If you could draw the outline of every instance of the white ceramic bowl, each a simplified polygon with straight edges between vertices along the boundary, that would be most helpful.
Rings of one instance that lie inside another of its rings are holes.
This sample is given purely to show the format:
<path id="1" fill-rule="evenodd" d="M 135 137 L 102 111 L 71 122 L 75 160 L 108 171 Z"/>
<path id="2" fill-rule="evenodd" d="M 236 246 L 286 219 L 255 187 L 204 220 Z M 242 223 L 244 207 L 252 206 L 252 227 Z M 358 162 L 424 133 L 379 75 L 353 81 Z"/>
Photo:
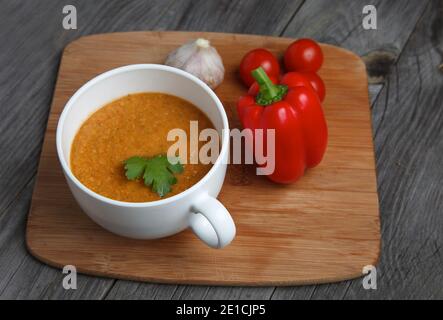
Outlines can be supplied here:
<path id="1" fill-rule="evenodd" d="M 105 72 L 86 83 L 68 101 L 59 119 L 56 136 L 57 152 L 65 176 L 71 191 L 82 209 L 92 220 L 111 232 L 127 237 L 141 239 L 154 239 L 169 236 L 191 227 L 197 236 L 211 247 L 222 248 L 231 242 L 235 235 L 235 225 L 228 211 L 217 199 L 225 177 L 229 151 L 229 126 L 226 114 L 221 102 L 211 89 L 199 79 L 190 74 L 178 69 L 162 65 L 150 64 L 139 64 L 125 66 Z M 213 123 L 221 138 L 221 150 L 218 158 L 210 170 L 199 182 L 183 192 L 168 198 L 152 202 L 134 203 L 112 200 L 96 193 L 84 186 L 73 174 L 69 166 L 71 147 L 76 133 L 88 116 L 107 103 L 128 94 L 139 92 L 161 92 L 171 94 L 188 100 L 204 112 Z"/>

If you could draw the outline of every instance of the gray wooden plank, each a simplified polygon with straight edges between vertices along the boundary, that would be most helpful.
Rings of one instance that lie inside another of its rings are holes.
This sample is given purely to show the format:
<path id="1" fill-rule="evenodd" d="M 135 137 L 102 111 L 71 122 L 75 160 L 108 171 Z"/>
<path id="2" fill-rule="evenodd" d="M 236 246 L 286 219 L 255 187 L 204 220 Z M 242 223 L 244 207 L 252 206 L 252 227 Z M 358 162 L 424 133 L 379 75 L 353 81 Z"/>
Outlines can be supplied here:
<path id="1" fill-rule="evenodd" d="M 202 300 L 200 299 L 210 300 L 267 300 L 271 297 L 275 287 L 270 286 L 268 287 L 240 287 L 218 286 L 214 287 L 202 286 L 180 286 L 172 298 L 175 300 Z"/>
<path id="2" fill-rule="evenodd" d="M 146 283 L 131 281 L 118 280 L 111 289 L 108 293 L 105 298 L 108 300 L 116 299 L 133 300 L 137 300 L 141 299 L 146 300 L 168 300 L 172 298 L 179 287 L 179 286 L 173 284 L 169 285 L 163 284 Z"/>
<path id="3" fill-rule="evenodd" d="M 376 52 L 385 52 L 392 53 L 397 59 L 424 9 L 428 1 L 416 1 L 412 0 L 398 1 L 385 1 L 381 0 L 369 2 L 364 0 L 313 0 L 305 3 L 288 26 L 284 33 L 285 36 L 310 37 L 326 43 L 337 45 L 351 50 L 361 56 Z M 365 30 L 362 25 L 362 10 L 364 6 L 372 3 L 377 9 L 377 30 Z"/>
<path id="4" fill-rule="evenodd" d="M 211 31 L 240 31 L 252 33 L 264 33 L 281 32 L 290 18 L 294 9 L 299 5 L 299 1 L 289 3 L 282 1 L 272 10 L 268 10 L 269 5 L 259 1 L 245 1 L 240 3 L 195 1 L 96 1 L 92 2 L 78 1 L 69 2 L 77 8 L 78 18 L 78 30 L 65 31 L 62 27 L 62 8 L 66 3 L 62 1 L 42 2 L 27 2 L 21 0 L 13 2 L 0 1 L 2 27 L 0 31 L 0 40 L 8 45 L 0 54 L 0 62 L 5 68 L 0 69 L 0 100 L 2 107 L 0 111 L 0 147 L 3 152 L 0 156 L 3 165 L 0 169 L 0 216 L 10 217 L 13 208 L 12 204 L 14 200 L 29 202 L 27 197 L 17 197 L 36 172 L 44 132 L 60 54 L 64 46 L 72 40 L 86 34 L 117 31 L 179 29 L 190 30 L 195 29 Z M 15 258 L 21 263 L 18 269 L 11 268 L 12 274 L 5 273 L 1 276 L 3 296 L 25 298 L 26 287 L 34 288 L 27 297 L 63 298 L 77 296 L 60 291 L 59 281 L 52 281 L 46 273 L 51 271 L 28 257 L 23 247 L 15 253 Z M 94 297 L 105 296 L 110 287 L 109 280 L 97 278 L 98 286 L 93 278 L 90 287 L 97 287 Z M 6 242 L 3 251 L 15 249 L 13 242 Z M 264 30 L 276 17 L 280 18 L 270 29 Z M 12 222 L 4 226 L 6 230 L 15 230 Z M 21 210 L 19 214 L 24 221 L 27 210 Z M 116 288 L 127 287 L 118 282 Z M 119 298 L 114 291 L 109 295 Z M 140 292 L 146 293 L 150 291 L 142 288 Z M 24 238 L 24 231 L 17 234 Z M 168 289 L 159 295 L 167 295 Z M 252 27 L 259 24 L 261 29 Z"/>
<path id="5" fill-rule="evenodd" d="M 438 68 L 443 58 L 443 1 L 431 1 L 417 27 L 393 68 L 373 108 L 373 118 L 382 227 L 382 245 L 380 262 L 377 267 L 378 275 L 378 290 L 364 290 L 361 280 L 350 281 L 343 284 L 333 284 L 316 287 L 310 298 L 381 299 L 441 299 L 443 296 L 441 267 L 443 260 L 441 253 L 443 238 L 441 231 L 443 224 L 443 192 L 441 188 L 443 180 L 443 107 L 443 76 Z M 273 298 L 297 298 L 306 297 L 306 292 L 299 292 L 290 288 L 278 288 Z"/>
<path id="6" fill-rule="evenodd" d="M 7 209 L 8 214 L 3 214 L 0 218 L 0 299 L 44 299 L 56 297 L 60 299 L 100 299 L 113 283 L 112 279 L 105 280 L 100 278 L 90 277 L 82 275 L 78 275 L 77 280 L 77 290 L 65 290 L 62 285 L 64 276 L 61 270 L 51 268 L 39 262 L 27 253 L 25 246 L 25 241 L 24 237 L 26 221 L 26 213 L 28 212 L 34 181 L 36 179 L 32 179 L 13 202 Z"/>
<path id="7" fill-rule="evenodd" d="M 0 118 L 0 149 L 8 151 L 0 154 L 0 159 L 4 165 L 0 170 L 0 218 L 6 221 L 0 232 L 0 239 L 6 239 L 0 249 L 0 271 L 0 287 L 1 297 L 88 298 L 126 298 L 226 298 L 230 297 L 261 298 L 339 297 L 344 296 L 354 297 L 363 294 L 352 287 L 361 288 L 360 282 L 356 281 L 338 285 L 292 288 L 278 288 L 274 293 L 272 288 L 246 288 L 177 286 L 146 284 L 118 280 L 108 293 L 110 280 L 84 277 L 83 289 L 72 293 L 61 291 L 60 271 L 41 265 L 26 255 L 23 245 L 24 223 L 31 190 L 26 200 L 24 186 L 33 184 L 31 177 L 35 174 L 58 61 L 61 49 L 71 40 L 85 34 L 118 31 L 157 29 L 174 29 L 277 34 L 284 32 L 289 36 L 310 36 L 325 42 L 336 43 L 334 39 L 342 40 L 344 46 L 363 54 L 380 49 L 399 54 L 422 9 L 422 2 L 413 2 L 414 11 L 411 2 L 404 2 L 407 9 L 397 7 L 398 13 L 389 9 L 391 5 L 381 2 L 383 16 L 390 17 L 393 24 L 398 20 L 405 23 L 397 33 L 386 36 L 378 34 L 365 44 L 368 52 L 359 52 L 357 48 L 365 48 L 364 39 L 368 34 L 359 34 L 358 23 L 349 11 L 354 2 L 343 5 L 324 1 L 309 1 L 286 28 L 287 23 L 299 3 L 295 2 L 287 5 L 275 4 L 274 14 L 264 2 L 248 1 L 239 3 L 223 2 L 197 2 L 181 1 L 177 3 L 170 1 L 146 2 L 138 1 L 100 1 L 90 2 L 70 1 L 77 7 L 79 15 L 79 31 L 64 31 L 61 27 L 61 8 L 65 3 L 61 1 L 48 3 L 19 1 L 11 2 L 2 1 L 0 38 L 8 49 L 0 51 L 0 64 L 9 67 L 0 69 Z M 15 214 L 23 222 L 10 220 L 16 207 L 20 207 Z M 387 184 L 393 183 L 399 177 L 389 176 Z M 10 241 L 12 232 L 19 235 L 14 241 Z M 383 114 L 375 105 L 375 114 Z M 439 259 L 431 256 L 431 264 Z M 27 21 L 17 27 L 17 21 Z M 3 265 L 9 258 L 13 263 Z M 332 10 L 337 21 L 329 14 Z M 429 160 L 432 165 L 438 158 Z M 340 38 L 347 31 L 350 35 Z M 381 295 L 390 296 L 385 290 Z M 276 19 L 276 15 L 281 15 L 282 19 Z M 385 41 L 377 42 L 380 37 Z"/>
<path id="8" fill-rule="evenodd" d="M 182 16 L 172 28 L 180 30 L 216 31 L 221 32 L 254 33 L 279 36 L 303 1 L 254 1 L 191 1 L 182 12 Z M 259 288 L 233 288 L 190 286 L 177 286 L 170 298 L 177 299 L 195 299 L 204 298 L 211 299 L 222 296 L 255 297 L 269 298 L 274 288 L 263 290 Z M 142 284 L 117 281 L 107 297 L 117 299 L 122 298 L 155 299 L 159 297 L 169 297 L 171 286 L 164 286 L 166 292 L 160 294 L 156 293 L 162 285 Z"/>
<path id="9" fill-rule="evenodd" d="M 338 45 L 353 51 L 362 56 L 375 52 L 375 56 L 371 61 L 370 67 L 375 65 L 380 56 L 380 52 L 393 52 L 394 59 L 377 70 L 379 75 L 381 69 L 385 72 L 378 83 L 369 86 L 369 91 L 372 103 L 376 101 L 385 79 L 385 74 L 389 73 L 391 67 L 404 47 L 416 23 L 423 12 L 427 2 L 405 1 L 401 2 L 387 1 L 379 1 L 374 3 L 378 10 L 379 30 L 364 30 L 361 24 L 362 18 L 362 7 L 369 3 L 364 0 L 351 1 L 335 0 L 316 0 L 305 2 L 285 29 L 282 35 L 289 37 L 310 37 L 322 42 Z M 275 291 L 267 290 L 273 299 L 286 298 L 290 299 L 301 298 L 305 299 L 318 297 L 327 298 L 344 296 L 350 284 L 346 282 L 340 284 L 326 285 L 321 285 L 314 287 L 278 287 Z M 204 298 L 218 297 L 225 298 L 225 293 L 229 292 L 230 288 L 211 288 Z M 263 290 L 257 290 L 257 298 L 264 298 Z M 351 282 L 361 287 L 361 280 L 355 280 Z M 369 67 L 369 74 L 374 71 Z M 236 288 L 241 292 L 243 288 Z"/>
<path id="10" fill-rule="evenodd" d="M 0 73 L 0 116 L 1 120 L 0 125 L 0 160 L 2 164 L 0 168 L 0 214 L 1 224 L 0 236 L 1 240 L 0 257 L 0 294 L 1 298 L 38 297 L 37 292 L 42 289 L 35 280 L 44 266 L 31 258 L 27 252 L 24 244 L 25 224 L 36 170 L 56 73 L 60 50 L 64 47 L 57 36 L 61 33 L 54 34 L 52 30 L 60 30 L 60 17 L 61 7 L 41 2 L 32 3 L 21 1 L 14 2 L 2 2 L 0 15 L 2 23 L 0 30 L 0 42 L 8 44 L 1 49 L 0 62 L 2 66 Z M 54 269 L 51 276 L 48 272 L 43 282 L 49 285 L 57 278 Z M 76 294 L 95 297 L 79 287 Z M 91 279 L 90 288 L 100 284 L 101 280 Z M 42 17 L 47 10 L 52 13 Z M 59 289 L 62 283 L 57 281 Z"/>
<path id="11" fill-rule="evenodd" d="M 380 92 L 383 87 L 383 84 L 371 84 L 373 85 L 369 85 L 368 87 L 370 102 L 371 106 L 372 106 L 378 97 L 378 96 Z"/>
<path id="12" fill-rule="evenodd" d="M 443 182 L 443 104 L 443 75 L 438 68 L 443 59 L 443 1 L 434 0 L 430 3 L 388 80 L 373 110 L 373 115 L 377 160 L 378 177 L 382 215 L 382 231 L 383 237 L 381 262 L 379 266 L 381 288 L 372 294 L 364 292 L 359 295 L 375 298 L 382 297 L 408 299 L 426 299 L 430 298 L 439 299 L 443 297 L 441 265 L 443 261 L 440 249 L 443 243 L 443 235 L 441 231 L 443 227 L 443 191 L 441 187 Z M 357 288 L 351 286 L 345 297 L 352 298 L 359 294 Z"/>
<path id="13" fill-rule="evenodd" d="M 0 168 L 0 214 L 36 172 L 45 127 L 61 52 L 64 46 L 72 40 L 86 34 L 117 31 L 143 30 L 170 25 L 177 18 L 167 13 L 173 1 L 157 1 L 148 3 L 144 1 L 95 1 L 93 7 L 84 1 L 72 1 L 78 12 L 78 30 L 65 31 L 61 26 L 63 1 L 31 2 L 21 0 L 12 2 L 3 1 L 0 5 L 2 9 L 1 14 L 0 42 L 8 44 L 1 51 L 0 62 L 3 67 L 0 70 L 0 119 L 0 147 L 2 151 L 0 160 L 3 164 Z"/>
<path id="14" fill-rule="evenodd" d="M 279 35 L 284 30 L 294 14 L 299 8 L 304 0 L 279 0 L 270 2 L 258 0 L 234 1 L 215 1 L 197 0 L 190 2 L 183 12 L 181 18 L 175 26 L 175 29 L 193 31 L 208 31 L 271 35 Z"/>
<path id="15" fill-rule="evenodd" d="M 305 3 L 285 30 L 283 36 L 306 37 L 314 38 L 319 41 L 340 46 L 353 51 L 364 58 L 368 69 L 369 79 L 372 84 L 383 83 L 385 78 L 390 73 L 390 67 L 394 64 L 402 50 L 424 8 L 428 1 L 385 1 L 381 0 L 369 2 L 365 0 L 312 0 Z M 376 5 L 378 30 L 366 30 L 362 27 L 363 7 L 369 4 Z M 382 86 L 376 85 L 370 85 L 371 100 L 375 100 Z"/>
<path id="16" fill-rule="evenodd" d="M 207 286 L 179 286 L 175 293 L 174 294 L 171 298 L 171 299 L 176 300 L 202 300 L 207 294 L 211 287 Z"/>
<path id="17" fill-rule="evenodd" d="M 33 184 L 32 178 L 36 171 L 60 55 L 62 48 L 73 39 L 85 34 L 113 31 L 134 30 L 142 30 L 170 25 L 177 17 L 169 13 L 170 7 L 174 5 L 174 1 L 98 1 L 94 2 L 72 1 L 78 12 L 78 30 L 65 31 L 62 27 L 62 8 L 66 3 L 62 1 L 44 1 L 32 2 L 20 0 L 12 2 L 2 1 L 0 15 L 0 42 L 8 44 L 0 51 L 0 103 L 2 107 L 0 111 L 0 162 L 0 218 L 4 219 L 0 236 L 8 239 L 2 243 L 0 254 L 0 265 L 7 269 L 0 273 L 0 297 L 17 298 L 102 298 L 113 283 L 113 280 L 82 276 L 79 280 L 79 288 L 75 291 L 66 291 L 61 288 L 60 271 L 47 267 L 31 258 L 24 247 L 24 224 Z M 29 189 L 23 189 L 30 183 Z"/>

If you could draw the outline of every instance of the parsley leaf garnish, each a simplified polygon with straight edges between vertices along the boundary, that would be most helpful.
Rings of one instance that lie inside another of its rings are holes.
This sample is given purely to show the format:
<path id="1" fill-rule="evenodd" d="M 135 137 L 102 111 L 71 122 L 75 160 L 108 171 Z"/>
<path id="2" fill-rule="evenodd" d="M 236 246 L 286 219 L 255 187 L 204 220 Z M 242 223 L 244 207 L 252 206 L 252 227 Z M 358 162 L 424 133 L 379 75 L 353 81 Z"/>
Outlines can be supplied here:
<path id="1" fill-rule="evenodd" d="M 177 180 L 174 174 L 183 172 L 183 165 L 178 161 L 174 164 L 170 163 L 166 155 L 158 155 L 151 158 L 147 158 L 136 156 L 130 158 L 124 161 L 125 174 L 128 180 L 134 180 L 142 178 L 147 186 L 151 186 L 153 191 L 157 193 L 161 197 L 171 191 L 171 185 L 175 184 Z"/>

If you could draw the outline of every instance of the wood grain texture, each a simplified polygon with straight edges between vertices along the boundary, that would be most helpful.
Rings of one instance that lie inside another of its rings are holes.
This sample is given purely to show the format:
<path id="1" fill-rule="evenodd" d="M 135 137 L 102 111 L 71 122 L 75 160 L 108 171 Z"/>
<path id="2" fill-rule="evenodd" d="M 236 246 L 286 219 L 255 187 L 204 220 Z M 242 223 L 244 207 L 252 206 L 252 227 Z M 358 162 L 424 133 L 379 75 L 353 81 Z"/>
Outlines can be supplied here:
<path id="1" fill-rule="evenodd" d="M 352 50 L 364 57 L 371 53 L 387 52 L 394 53 L 396 58 L 394 62 L 382 65 L 381 72 L 385 77 L 389 74 L 402 51 L 425 8 L 429 1 L 417 1 L 413 0 L 399 1 L 375 1 L 370 3 L 364 0 L 310 0 L 304 2 L 283 32 L 281 36 L 296 37 L 311 37 L 319 41 L 332 44 Z M 286 299 L 334 298 L 339 299 L 348 296 L 347 292 L 351 284 L 356 288 L 353 297 L 366 296 L 372 294 L 363 289 L 360 279 L 339 284 L 320 285 L 313 287 L 299 287 L 293 288 L 279 287 L 269 293 L 268 298 L 277 299 Z M 227 288 L 213 287 L 205 291 L 204 298 L 209 299 L 220 297 L 235 296 L 242 298 L 255 297 L 264 298 L 262 289 L 244 292 L 243 288 Z M 375 4 L 378 10 L 379 30 L 363 30 L 361 25 L 362 17 L 362 7 L 368 4 Z M 385 82 L 380 83 L 369 85 L 369 89 L 371 100 L 371 105 L 376 101 Z M 190 295 L 202 297 L 200 288 L 189 287 L 180 298 L 185 298 Z M 370 71 L 380 64 L 380 55 L 377 54 L 368 67 Z"/>
<path id="2" fill-rule="evenodd" d="M 301 288 L 277 288 L 272 298 L 283 299 L 438 299 L 443 298 L 441 269 L 442 261 L 441 249 L 443 242 L 441 230 L 443 223 L 441 214 L 443 210 L 442 179 L 443 129 L 442 125 L 443 75 L 437 66 L 443 61 L 443 1 L 431 1 L 395 65 L 372 110 L 377 162 L 377 167 L 382 227 L 382 248 L 380 262 L 378 269 L 378 290 L 364 290 L 360 281 Z"/>
<path id="3" fill-rule="evenodd" d="M 284 36 L 303 36 L 315 38 L 321 41 L 347 48 L 362 56 L 374 51 L 386 51 L 391 52 L 398 56 L 429 1 L 415 1 L 411 0 L 399 1 L 388 1 L 378 0 L 370 2 L 363 0 L 316 0 L 305 2 L 285 30 Z M 377 12 L 377 30 L 365 30 L 362 25 L 363 7 L 369 4 L 375 5 Z"/>
<path id="4" fill-rule="evenodd" d="M 386 78 L 404 46 L 423 11 L 428 1 L 407 0 L 403 1 L 389 1 L 381 0 L 369 2 L 365 0 L 316 0 L 312 1 L 306 1 L 289 24 L 282 35 L 292 37 L 310 37 L 322 42 L 333 44 L 351 50 L 364 58 L 369 75 L 371 97 L 374 101 L 381 89 Z M 362 25 L 363 14 L 361 9 L 368 4 L 374 5 L 377 10 L 377 30 L 365 30 Z"/>
<path id="5" fill-rule="evenodd" d="M 123 0 L 70 1 L 77 9 L 79 17 L 79 29 L 66 31 L 62 27 L 62 9 L 66 2 L 62 0 L 47 0 L 30 2 L 25 0 L 9 1 L 1 0 L 0 38 L 5 45 L 0 52 L 1 70 L 0 99 L 2 103 L 0 127 L 0 148 L 8 151 L 0 153 L 0 158 L 3 164 L 0 174 L 0 214 L 11 215 L 14 211 L 14 218 L 23 220 L 28 211 L 30 197 L 23 192 L 25 187 L 35 176 L 52 95 L 61 51 L 70 41 L 83 35 L 115 31 L 179 29 L 197 29 L 196 24 L 204 24 L 203 29 L 240 32 L 247 28 L 253 33 L 278 34 L 290 20 L 303 1 L 284 1 L 278 0 L 276 5 L 266 1 L 203 1 Z M 2 282 L 6 287 L 0 290 L 17 293 L 17 278 L 29 279 L 28 286 L 41 288 L 42 292 L 34 291 L 28 293 L 27 298 L 73 298 L 77 297 L 98 298 L 105 296 L 115 282 L 112 280 L 80 276 L 79 281 L 83 284 L 75 291 L 64 291 L 60 295 L 61 281 L 60 271 L 54 270 L 45 277 L 28 278 L 27 273 L 38 266 L 41 271 L 49 269 L 37 263 L 22 269 L 13 269 L 15 278 L 11 279 L 9 272 L 1 274 Z M 7 230 L 20 241 L 24 241 L 24 229 L 9 219 L 3 230 Z M 23 246 L 11 251 L 13 256 L 21 262 L 28 254 Z M 0 256 L 0 264 L 7 266 L 11 255 Z M 3 243 L 3 251 L 12 248 L 14 241 Z M 231 18 L 241 10 L 241 22 Z M 106 283 L 106 286 L 96 286 L 95 283 Z M 262 28 L 253 27 L 262 22 Z M 16 297 L 10 293 L 9 298 Z"/>
<path id="6" fill-rule="evenodd" d="M 149 281 L 183 283 L 251 285 L 283 285 L 337 281 L 360 276 L 364 266 L 377 263 L 379 251 L 379 219 L 374 160 L 366 76 L 364 64 L 358 56 L 340 48 L 324 45 L 325 62 L 320 72 L 329 90 L 324 106 L 329 132 L 328 150 L 321 165 L 307 173 L 297 184 L 285 186 L 273 184 L 263 177 L 257 177 L 252 166 L 231 165 L 219 198 L 232 214 L 237 226 L 236 240 L 224 250 L 214 250 L 206 247 L 189 231 L 166 239 L 153 241 L 140 241 L 120 238 L 103 230 L 84 215 L 74 201 L 62 175 L 55 151 L 55 130 L 59 115 L 70 96 L 85 82 L 100 73 L 122 65 L 137 63 L 161 63 L 172 49 L 192 39 L 203 37 L 209 39 L 218 50 L 223 59 L 226 71 L 224 83 L 215 91 L 223 103 L 227 112 L 231 128 L 239 127 L 235 109 L 237 98 L 246 91 L 238 79 L 239 58 L 254 47 L 266 47 L 280 56 L 292 39 L 217 33 L 139 32 L 89 36 L 73 42 L 64 50 L 52 106 L 27 228 L 27 245 L 33 255 L 52 265 L 61 266 L 72 263 L 79 271 L 93 274 Z"/>
<path id="7" fill-rule="evenodd" d="M 10 207 L 7 214 L 0 216 L 0 295 L 2 299 L 47 299 L 55 296 L 59 299 L 71 298 L 76 299 L 98 299 L 109 289 L 113 282 L 111 279 L 104 279 L 82 275 L 78 275 L 77 284 L 79 289 L 75 290 L 66 290 L 61 286 L 64 275 L 59 270 L 43 265 L 26 252 L 25 240 L 23 236 L 25 234 L 26 216 L 21 213 L 28 211 L 34 184 L 34 179 L 27 184 L 27 185 Z M 22 252 L 27 254 L 17 254 Z"/>
<path id="8" fill-rule="evenodd" d="M 413 299 L 435 299 L 443 296 L 441 267 L 443 263 L 441 252 L 443 241 L 442 227 L 443 223 L 443 102 L 443 73 L 437 68 L 443 60 L 443 1 L 432 1 L 428 6 L 423 17 L 419 22 L 391 75 L 374 108 L 373 118 L 377 157 L 378 178 L 384 224 L 382 232 L 386 240 L 383 243 L 383 263 L 379 266 L 380 280 L 383 284 L 383 289 L 370 296 L 375 298 L 383 296 L 392 298 Z M 351 297 L 357 295 L 353 287 L 347 294 Z"/>
<path id="9" fill-rule="evenodd" d="M 24 188 L 36 174 L 51 99 L 61 53 L 64 46 L 74 39 L 86 34 L 107 32 L 156 29 L 195 28 L 192 22 L 203 16 L 209 28 L 224 28 L 228 31 L 253 26 L 252 21 L 260 21 L 267 24 L 266 30 L 255 29 L 256 32 L 271 33 L 282 28 L 290 19 L 302 1 L 280 1 L 279 6 L 274 7 L 269 4 L 250 1 L 230 5 L 226 2 L 214 2 L 209 6 L 207 1 L 169 1 L 165 0 L 151 1 L 140 0 L 134 1 L 120 0 L 70 1 L 77 9 L 79 17 L 79 29 L 66 31 L 62 27 L 62 9 L 66 2 L 62 0 L 29 1 L 19 0 L 13 2 L 0 0 L 0 39 L 5 45 L 0 53 L 0 60 L 2 67 L 0 71 L 0 98 L 1 102 L 0 141 L 2 167 L 0 171 L 0 214 L 11 215 L 3 230 L 10 232 L 11 240 L 2 244 L 5 250 L 12 248 L 14 241 L 24 242 L 24 229 L 17 229 L 16 219 L 22 220 L 27 216 L 30 196 Z M 15 279 L 10 278 L 11 273 L 1 273 L 2 282 L 7 288 L 0 287 L 9 298 L 19 297 L 11 293 L 19 292 L 17 279 L 21 279 L 22 287 L 28 286 L 38 288 L 28 295 L 29 298 L 73 298 L 77 297 L 98 298 L 105 296 L 113 284 L 113 280 L 80 276 L 78 290 L 74 291 L 61 290 L 60 270 L 56 270 L 41 277 L 35 277 L 34 273 L 29 271 L 37 268 L 42 271 L 49 269 L 36 262 L 22 269 L 14 270 Z M 24 247 L 19 247 L 11 253 L 21 261 L 28 255 Z M 230 18 L 238 9 L 242 9 L 243 24 L 235 24 Z M 11 256 L 0 256 L 0 264 L 6 266 Z M 212 23 L 217 15 L 223 18 L 216 26 Z M 278 17 L 278 23 L 269 28 L 271 20 Z M 94 286 L 97 282 L 107 284 L 103 286 Z M 88 293 L 82 290 L 89 287 Z"/>
<path id="10" fill-rule="evenodd" d="M 360 54 L 377 51 L 389 51 L 394 43 L 396 57 L 400 56 L 419 18 L 419 11 L 423 15 L 421 25 L 426 21 L 427 27 L 414 35 L 433 56 L 436 61 L 442 45 L 438 41 L 438 32 L 431 32 L 433 24 L 438 25 L 435 13 L 439 10 L 439 1 L 433 1 L 430 9 L 422 11 L 429 1 L 377 1 L 379 18 L 385 21 L 375 36 L 374 31 L 358 32 L 362 6 L 369 3 L 361 0 L 257 1 L 171 1 L 120 0 L 68 1 L 76 6 L 79 14 L 79 29 L 67 31 L 62 29 L 62 7 L 68 3 L 62 0 L 29 1 L 25 0 L 0 0 L 0 39 L 3 44 L 0 54 L 0 120 L 0 158 L 2 165 L 0 169 L 0 240 L 0 297 L 17 298 L 19 293 L 21 298 L 102 298 L 108 296 L 117 299 L 129 297 L 136 299 L 149 299 L 154 296 L 174 299 L 231 297 L 268 299 L 369 298 L 443 298 L 439 281 L 421 283 L 427 274 L 432 280 L 440 268 L 438 241 L 434 257 L 427 254 L 412 256 L 405 248 L 401 262 L 401 275 L 396 275 L 400 265 L 392 258 L 385 258 L 394 252 L 399 242 L 417 252 L 420 238 L 410 235 L 403 224 L 391 226 L 391 235 L 383 234 L 384 242 L 394 240 L 388 252 L 384 247 L 381 258 L 382 272 L 378 290 L 368 291 L 363 289 L 360 280 L 325 285 L 276 288 L 259 288 L 155 285 L 130 281 L 120 281 L 79 275 L 79 289 L 68 291 L 61 289 L 61 272 L 28 258 L 24 243 L 25 218 L 27 214 L 52 95 L 62 48 L 75 38 L 94 33 L 140 30 L 199 30 L 280 35 L 284 32 L 291 37 L 310 36 L 327 43 L 343 46 Z M 396 96 L 409 92 L 410 80 L 403 84 L 403 76 L 389 78 L 396 70 L 395 62 L 386 72 L 388 99 L 384 96 L 373 109 L 374 125 L 380 119 L 389 102 L 390 109 L 396 108 Z M 392 191 L 404 178 L 405 173 L 396 171 L 385 177 L 384 185 L 393 185 L 389 190 L 380 188 L 382 223 L 393 213 L 383 203 L 396 201 L 397 205 L 405 203 L 408 193 L 400 197 Z M 416 198 L 416 213 L 408 213 L 419 218 L 425 207 L 431 213 L 421 218 L 423 231 L 443 226 L 434 217 L 442 201 L 429 202 L 427 197 Z M 390 148 L 395 148 L 395 142 L 381 147 L 375 140 L 376 148 L 384 149 L 385 159 L 378 162 L 378 171 L 386 170 L 384 162 L 391 163 Z M 423 84 L 423 92 L 428 92 L 430 67 L 421 68 L 413 75 L 427 79 Z M 438 183 L 438 175 L 424 175 L 419 180 L 426 185 L 425 191 Z M 424 143 L 418 147 L 417 163 L 424 162 L 426 151 L 431 148 Z M 370 86 L 372 102 L 377 100 L 377 95 L 385 85 Z M 379 131 L 391 134 L 396 130 L 385 120 Z M 426 161 L 427 170 L 438 170 L 442 164 Z M 409 45 L 409 56 L 415 51 L 422 51 Z M 396 279 L 388 285 L 384 285 L 384 279 Z M 410 125 L 406 122 L 397 125 L 405 129 Z M 230 19 L 241 11 L 241 19 Z M 31 261 L 18 268 L 24 259 Z M 422 108 L 418 114 L 423 114 L 428 108 Z M 414 59 L 408 58 L 409 64 L 414 65 Z M 437 137 L 441 130 L 437 129 L 434 133 Z"/>

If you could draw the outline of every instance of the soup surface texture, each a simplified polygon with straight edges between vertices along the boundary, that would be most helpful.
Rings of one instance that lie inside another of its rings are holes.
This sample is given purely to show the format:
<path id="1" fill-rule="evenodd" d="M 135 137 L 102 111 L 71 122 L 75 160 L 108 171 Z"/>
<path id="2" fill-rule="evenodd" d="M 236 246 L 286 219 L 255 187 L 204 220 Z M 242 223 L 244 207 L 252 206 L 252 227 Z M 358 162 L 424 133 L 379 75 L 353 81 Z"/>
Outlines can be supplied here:
<path id="1" fill-rule="evenodd" d="M 190 121 L 198 121 L 198 129 L 213 128 L 212 124 L 205 114 L 189 102 L 175 96 L 161 93 L 139 93 L 127 95 L 104 106 L 91 115 L 82 125 L 75 137 L 72 146 L 70 160 L 71 169 L 75 176 L 87 187 L 97 193 L 115 200 L 130 202 L 145 202 L 157 200 L 175 195 L 187 189 L 198 182 L 210 169 L 213 164 L 189 164 L 189 155 Z M 172 191 L 161 197 L 144 184 L 142 180 L 130 181 L 125 177 L 124 160 L 134 156 L 150 157 L 160 154 L 166 154 L 169 147 L 176 141 L 167 141 L 168 131 L 177 128 L 183 129 L 187 133 L 188 153 L 188 160 L 183 172 L 175 175 L 178 182 L 172 186 Z M 204 143 L 199 141 L 200 146 Z"/>

